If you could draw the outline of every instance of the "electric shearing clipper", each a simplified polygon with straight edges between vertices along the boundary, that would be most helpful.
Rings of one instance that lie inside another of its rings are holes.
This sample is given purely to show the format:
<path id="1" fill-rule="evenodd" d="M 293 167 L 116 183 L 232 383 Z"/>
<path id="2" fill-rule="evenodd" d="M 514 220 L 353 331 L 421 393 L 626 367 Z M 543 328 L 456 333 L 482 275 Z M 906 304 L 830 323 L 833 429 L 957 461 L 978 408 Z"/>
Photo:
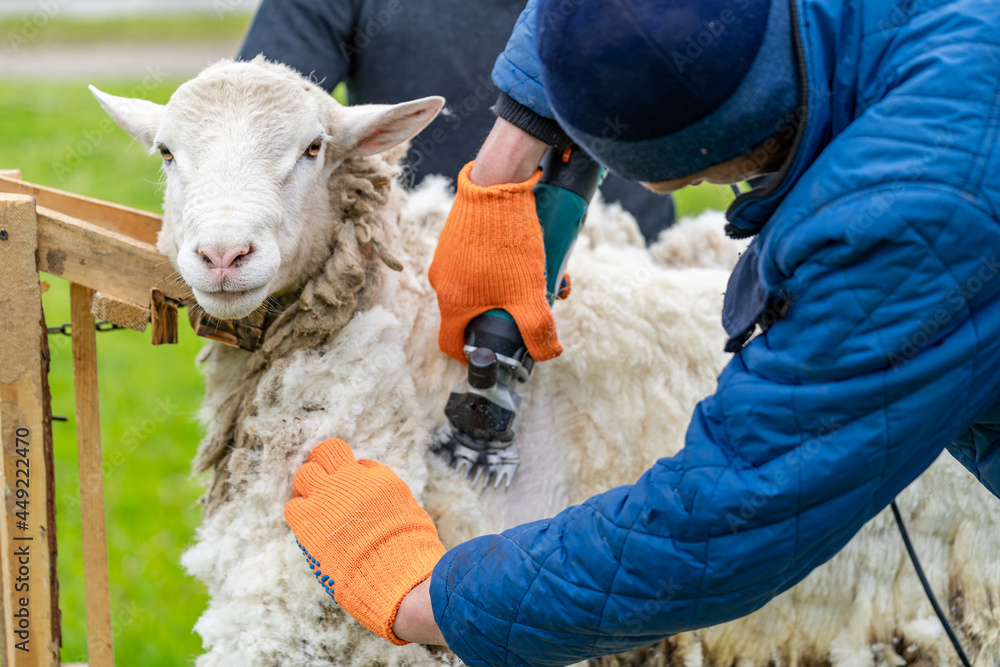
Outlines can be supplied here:
<path id="1" fill-rule="evenodd" d="M 491 310 L 473 319 L 467 327 L 464 350 L 468 360 L 468 378 L 451 393 L 445 410 L 447 421 L 434 436 L 432 450 L 440 454 L 467 476 L 473 474 L 473 483 L 483 482 L 484 488 L 494 475 L 494 487 L 509 486 L 520 461 L 515 436 L 522 397 L 515 389 L 529 378 L 534 362 L 527 350 L 513 318 L 504 310 Z M 538 217 L 542 227 L 546 261 L 546 284 L 549 306 L 559 294 L 569 253 L 584 223 L 588 205 L 607 170 L 576 148 L 561 152 L 550 149 L 541 161 L 542 177 L 533 189 Z"/>

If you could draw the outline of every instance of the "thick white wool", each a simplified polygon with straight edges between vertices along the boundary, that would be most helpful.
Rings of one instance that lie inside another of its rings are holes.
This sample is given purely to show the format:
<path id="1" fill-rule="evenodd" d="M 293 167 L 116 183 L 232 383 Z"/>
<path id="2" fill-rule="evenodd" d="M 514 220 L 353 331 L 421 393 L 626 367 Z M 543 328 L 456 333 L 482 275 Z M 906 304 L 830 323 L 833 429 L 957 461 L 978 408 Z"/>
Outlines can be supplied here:
<path id="1" fill-rule="evenodd" d="M 196 626 L 207 652 L 196 661 L 199 666 L 425 665 L 457 663 L 449 652 L 416 646 L 393 647 L 346 616 L 314 580 L 282 515 L 293 475 L 311 448 L 328 437 L 345 438 L 357 455 L 380 460 L 397 471 L 434 518 L 445 546 L 554 513 L 591 495 L 634 480 L 658 458 L 679 451 L 695 403 L 713 391 L 718 372 L 727 361 L 719 315 L 729 271 L 745 245 L 724 239 L 722 214 L 707 213 L 667 230 L 651 250 L 644 248 L 633 220 L 618 208 L 595 204 L 570 262 L 573 294 L 553 307 L 564 355 L 536 367 L 527 389 L 518 440 L 523 462 L 509 491 L 477 491 L 428 452 L 431 434 L 442 422 L 447 395 L 464 370 L 437 350 L 438 311 L 426 276 L 436 239 L 451 202 L 443 179 L 430 179 L 409 197 L 394 185 L 383 214 L 385 248 L 405 266 L 399 274 L 374 261 L 365 263 L 365 281 L 373 286 L 357 312 L 332 340 L 292 350 L 263 369 L 238 423 L 237 441 L 252 444 L 232 449 L 221 462 L 228 490 L 217 499 L 182 562 L 207 585 L 212 601 Z M 888 513 L 874 518 L 840 554 L 755 614 L 724 625 L 675 637 L 653 648 L 606 660 L 607 664 L 675 664 L 690 667 L 830 664 L 838 667 L 901 664 L 957 664 L 914 575 Z M 965 644 L 978 655 L 976 667 L 995 666 L 1000 647 L 1000 504 L 946 453 L 899 498 L 912 535 L 934 588 L 951 612 Z M 221 408 L 244 377 L 248 354 L 210 343 L 201 357 L 208 387 L 203 415 L 210 437 L 233 423 L 219 423 Z M 360 253 L 349 234 L 331 251 Z"/>
<path id="2" fill-rule="evenodd" d="M 681 219 L 674 226 L 663 231 L 649 250 L 656 260 L 665 265 L 674 268 L 694 267 L 713 268 L 734 266 L 739 257 L 750 241 L 735 241 L 727 237 L 724 231 L 725 223 L 717 211 L 706 211 L 695 217 Z"/>
<path id="3" fill-rule="evenodd" d="M 626 228 L 609 244 L 616 225 L 635 223 L 595 205 L 569 264 L 574 294 L 553 308 L 565 351 L 559 359 L 538 365 L 528 386 L 519 440 L 523 461 L 510 490 L 478 493 L 426 451 L 431 431 L 441 423 L 447 393 L 461 378 L 462 368 L 436 351 L 437 312 L 426 274 L 438 228 L 451 202 L 442 181 L 432 180 L 409 198 L 392 251 L 407 267 L 403 273 L 384 272 L 384 286 L 376 306 L 355 316 L 329 347 L 296 351 L 278 376 L 260 382 L 257 413 L 245 422 L 265 444 L 263 451 L 237 450 L 228 468 L 242 495 L 222 505 L 199 530 L 197 544 L 183 557 L 185 566 L 208 585 L 213 602 L 196 626 L 208 650 L 198 665 L 427 664 L 452 661 L 448 654 L 413 646 L 394 648 L 345 617 L 312 577 L 281 514 L 294 472 L 314 445 L 328 437 L 346 438 L 358 455 L 383 461 L 401 475 L 435 519 L 445 545 L 552 514 L 595 493 L 635 479 L 650 463 L 679 449 L 695 402 L 710 393 L 726 357 L 721 351 L 724 335 L 717 320 L 730 265 L 739 251 L 727 253 L 725 267 L 673 269 L 656 260 Z M 837 666 L 884 664 L 890 648 L 908 658 L 954 663 L 942 632 L 933 632 L 930 612 L 889 515 L 875 518 L 837 557 L 753 616 L 674 640 L 672 653 L 686 665 L 760 665 L 829 660 Z M 899 498 L 929 575 L 942 600 L 963 598 L 964 627 L 976 628 L 984 649 L 980 667 L 998 650 L 996 598 L 1000 573 L 995 556 L 998 503 L 946 454 Z M 720 214 L 705 214 L 664 234 L 659 246 L 686 247 L 686 237 L 707 238 L 723 224 Z M 224 381 L 228 357 L 242 353 L 211 345 L 205 372 Z"/>
<path id="4" fill-rule="evenodd" d="M 345 438 L 358 456 L 379 459 L 400 474 L 435 519 L 443 541 L 448 547 L 476 535 L 546 516 L 618 484 L 634 481 L 653 460 L 679 449 L 694 402 L 711 392 L 724 359 L 718 315 L 727 268 L 674 270 L 658 265 L 642 244 L 633 220 L 595 206 L 570 262 L 574 294 L 553 308 L 565 351 L 559 359 L 537 366 L 528 387 L 518 438 L 523 462 L 510 490 L 478 492 L 428 453 L 431 431 L 441 424 L 448 392 L 461 380 L 463 368 L 437 351 L 438 314 L 426 276 L 437 233 L 451 202 L 443 181 L 433 179 L 411 196 L 390 249 L 407 267 L 401 274 L 384 270 L 378 304 L 354 317 L 329 346 L 296 351 L 259 382 L 254 411 L 243 423 L 264 444 L 262 450 L 233 450 L 226 469 L 239 495 L 217 506 L 199 530 L 197 544 L 183 557 L 186 568 L 207 583 L 213 602 L 196 627 L 209 649 L 199 665 L 310 664 L 313 659 L 358 664 L 451 660 L 418 647 L 397 649 L 346 619 L 310 574 L 281 515 L 294 473 L 312 447 L 329 436 Z M 243 353 L 212 344 L 203 358 L 213 394 L 227 395 L 227 370 Z M 594 242 L 614 237 L 622 243 Z"/>

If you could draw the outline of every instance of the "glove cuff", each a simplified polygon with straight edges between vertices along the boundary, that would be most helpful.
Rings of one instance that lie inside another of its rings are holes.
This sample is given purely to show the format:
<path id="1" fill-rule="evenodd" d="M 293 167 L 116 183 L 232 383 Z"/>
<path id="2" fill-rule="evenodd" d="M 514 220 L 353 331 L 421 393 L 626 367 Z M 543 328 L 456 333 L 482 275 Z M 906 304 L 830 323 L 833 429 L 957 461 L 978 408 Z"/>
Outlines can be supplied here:
<path id="1" fill-rule="evenodd" d="M 404 645 L 410 642 L 399 639 L 393 631 L 396 615 L 403 600 L 412 589 L 431 576 L 434 567 L 446 551 L 434 535 L 430 539 L 409 541 L 405 550 L 398 551 L 391 563 L 386 563 L 385 571 L 370 571 L 363 577 L 342 588 L 334 586 L 334 599 L 360 623 L 376 634 L 396 645 Z M 384 575 L 392 573 L 392 585 L 388 588 Z M 405 569 L 400 569 L 400 562 L 406 562 Z"/>
<path id="2" fill-rule="evenodd" d="M 469 177 L 475 161 L 466 164 L 458 175 L 456 197 L 449 218 L 456 241 L 466 250 L 517 247 L 524 246 L 534 235 L 541 241 L 541 228 L 537 218 L 535 201 L 532 189 L 541 177 L 541 171 L 537 169 L 530 178 L 523 182 L 480 186 L 472 182 Z"/>
<path id="3" fill-rule="evenodd" d="M 471 181 L 470 176 L 475 164 L 475 159 L 463 166 L 459 173 L 457 183 L 457 189 L 463 193 L 464 197 L 515 195 L 530 193 L 532 189 L 538 182 L 542 174 L 541 169 L 537 169 L 527 180 L 517 183 L 504 183 L 487 186 L 480 186 Z"/>
<path id="4" fill-rule="evenodd" d="M 429 549 L 415 557 L 419 562 L 415 563 L 413 574 L 408 580 L 402 594 L 392 607 L 389 615 L 383 624 L 381 630 L 372 630 L 394 645 L 405 645 L 411 643 L 400 639 L 395 635 L 393 628 L 398 611 L 405 597 L 417 586 L 431 576 L 434 568 L 446 551 L 435 539 L 440 550 L 435 549 L 429 545 Z"/>

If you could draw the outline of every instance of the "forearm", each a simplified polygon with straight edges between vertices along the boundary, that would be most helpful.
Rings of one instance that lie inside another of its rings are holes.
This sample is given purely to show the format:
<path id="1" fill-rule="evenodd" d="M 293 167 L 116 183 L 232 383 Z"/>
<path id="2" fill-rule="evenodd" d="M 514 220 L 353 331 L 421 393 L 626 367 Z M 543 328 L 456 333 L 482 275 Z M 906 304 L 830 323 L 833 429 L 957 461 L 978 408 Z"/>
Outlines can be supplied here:
<path id="1" fill-rule="evenodd" d="M 634 485 L 615 489 L 549 519 L 460 545 L 445 554 L 434 571 L 431 594 L 436 618 L 449 647 L 471 666 L 526 665 L 554 667 L 644 646 L 671 635 L 725 622 L 749 614 L 798 582 L 841 549 L 864 524 L 932 462 L 948 438 L 941 433 L 925 434 L 918 428 L 890 440 L 874 432 L 860 413 L 847 423 L 838 412 L 852 391 L 831 391 L 829 404 L 798 432 L 782 431 L 779 412 L 787 412 L 808 393 L 753 380 L 742 369 L 732 368 L 720 380 L 721 394 L 700 405 L 682 453 L 661 461 Z M 737 406 L 734 398 L 745 390 L 769 405 Z M 864 398 L 873 406 L 882 400 L 873 386 Z M 779 427 L 762 431 L 760 422 L 771 419 Z M 873 414 L 885 415 L 889 407 L 882 404 Z M 725 431 L 743 432 L 730 438 Z"/>
<path id="2" fill-rule="evenodd" d="M 498 56 L 492 72 L 492 79 L 501 93 L 492 109 L 496 115 L 514 125 L 547 145 L 562 151 L 571 146 L 572 141 L 554 118 L 554 114 L 548 103 L 547 95 L 541 82 L 541 67 L 535 47 L 535 16 L 537 5 L 536 0 L 530 0 L 518 19 L 504 51 Z"/>

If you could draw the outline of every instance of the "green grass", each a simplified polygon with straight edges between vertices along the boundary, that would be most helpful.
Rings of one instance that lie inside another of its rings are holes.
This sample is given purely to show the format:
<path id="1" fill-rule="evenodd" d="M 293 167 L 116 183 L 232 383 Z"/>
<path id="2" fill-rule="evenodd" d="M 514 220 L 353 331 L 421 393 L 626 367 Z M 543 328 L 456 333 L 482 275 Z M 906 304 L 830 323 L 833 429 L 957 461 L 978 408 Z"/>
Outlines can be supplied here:
<path id="1" fill-rule="evenodd" d="M 134 142 L 107 117 L 84 84 L 6 82 L 0 79 L 0 168 L 19 168 L 26 180 L 161 213 L 160 195 L 156 187 L 159 177 L 159 159 L 145 155 L 144 147 Z M 182 81 L 166 81 L 145 87 L 141 84 L 111 81 L 98 83 L 101 90 L 117 95 L 138 96 L 157 102 L 165 102 Z"/>
<path id="2" fill-rule="evenodd" d="M 250 23 L 251 16 L 243 12 L 228 11 L 220 14 L 213 10 L 204 14 L 188 15 L 171 15 L 147 17 L 86 19 L 64 18 L 57 15 L 50 18 L 42 11 L 26 17 L 0 17 L 0 34 L 6 47 L 12 35 L 15 42 L 29 48 L 51 45 L 67 46 L 97 43 L 113 38 L 115 43 L 180 42 L 228 41 L 241 39 Z"/>
<path id="3" fill-rule="evenodd" d="M 200 651 L 200 641 L 191 629 L 207 600 L 201 584 L 183 574 L 178 561 L 200 518 L 196 500 L 201 488 L 188 478 L 189 465 L 200 436 L 193 419 L 204 389 L 192 361 L 200 345 L 183 318 L 180 345 L 151 347 L 148 333 L 116 331 L 98 335 L 100 388 L 115 652 L 118 664 L 163 667 L 184 663 Z M 159 162 L 109 122 L 84 85 L 11 83 L 0 80 L 0 168 L 20 168 L 23 179 L 160 213 Z M 85 621 L 70 343 L 67 337 L 51 336 L 52 356 L 51 383 L 54 413 L 70 417 L 69 423 L 54 423 L 58 520 L 60 603 L 63 615 L 63 661 L 86 661 Z M 708 208 L 723 208 L 733 199 L 729 189 L 703 185 L 677 194 L 678 210 L 687 216 Z M 45 277 L 53 287 L 42 296 L 49 325 L 69 321 L 66 281 Z M 144 90 L 132 82 L 102 82 L 102 89 L 117 95 L 138 95 L 164 103 L 180 81 L 169 81 Z"/>

